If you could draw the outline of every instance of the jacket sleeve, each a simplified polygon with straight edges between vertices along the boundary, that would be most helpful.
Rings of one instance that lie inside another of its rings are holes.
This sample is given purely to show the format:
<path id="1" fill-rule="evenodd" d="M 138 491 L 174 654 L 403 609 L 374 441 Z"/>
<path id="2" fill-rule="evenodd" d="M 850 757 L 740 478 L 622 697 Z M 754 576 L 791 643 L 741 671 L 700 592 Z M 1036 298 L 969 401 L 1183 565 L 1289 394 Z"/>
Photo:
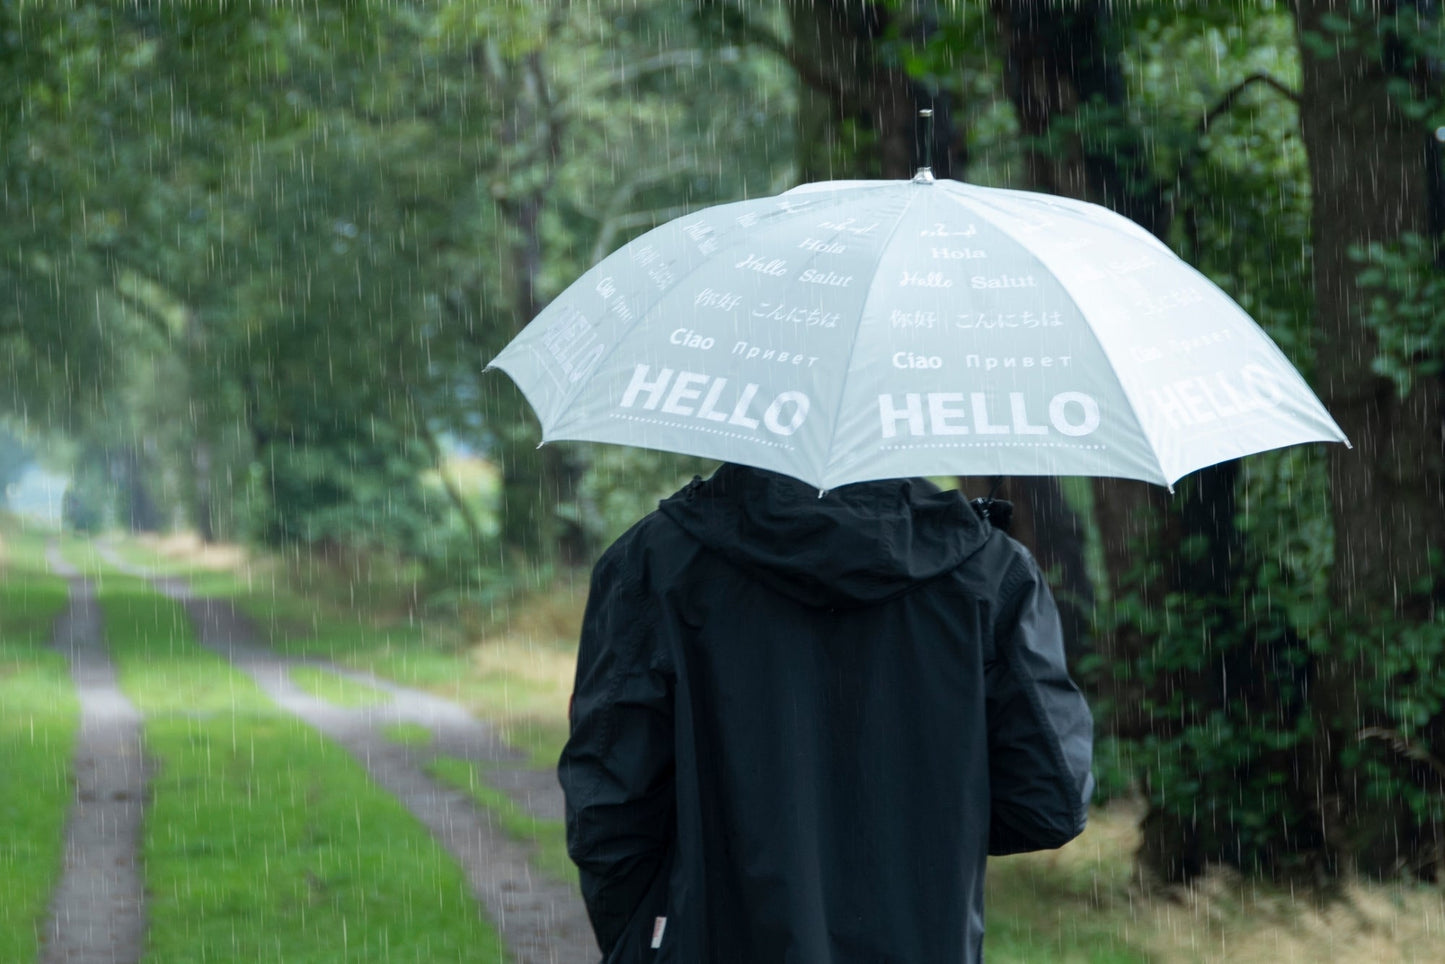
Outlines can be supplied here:
<path id="1" fill-rule="evenodd" d="M 994 636 L 996 651 L 986 674 L 991 796 L 989 854 L 1000 855 L 1056 848 L 1076 837 L 1084 829 L 1092 790 L 1092 719 L 1084 698 L 1070 678 L 1066 669 L 1061 626 L 1053 598 L 1033 559 L 1025 554 L 1014 564 L 1001 587 L 1001 609 Z"/>
<path id="2" fill-rule="evenodd" d="M 559 779 L 565 794 L 568 852 L 578 868 L 582 893 L 598 943 L 605 955 L 610 954 L 644 901 L 651 901 L 665 884 L 658 879 L 664 872 L 674 825 L 672 681 L 657 652 L 651 602 L 620 553 L 608 552 L 595 569 L 582 628 L 570 718 L 570 734 L 559 763 Z M 650 930 L 650 916 L 642 924 Z"/>

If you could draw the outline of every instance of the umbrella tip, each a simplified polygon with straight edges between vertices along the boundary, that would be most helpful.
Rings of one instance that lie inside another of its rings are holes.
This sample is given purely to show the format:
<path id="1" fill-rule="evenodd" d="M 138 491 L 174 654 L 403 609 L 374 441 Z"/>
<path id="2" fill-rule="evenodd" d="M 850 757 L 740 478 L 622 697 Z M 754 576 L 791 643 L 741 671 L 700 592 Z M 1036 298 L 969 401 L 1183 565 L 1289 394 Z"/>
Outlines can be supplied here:
<path id="1" fill-rule="evenodd" d="M 918 113 L 918 133 L 919 137 L 918 150 L 919 166 L 912 180 L 914 184 L 931 184 L 936 181 L 932 171 L 931 162 L 933 150 L 933 116 L 934 112 L 932 108 L 919 108 Z"/>

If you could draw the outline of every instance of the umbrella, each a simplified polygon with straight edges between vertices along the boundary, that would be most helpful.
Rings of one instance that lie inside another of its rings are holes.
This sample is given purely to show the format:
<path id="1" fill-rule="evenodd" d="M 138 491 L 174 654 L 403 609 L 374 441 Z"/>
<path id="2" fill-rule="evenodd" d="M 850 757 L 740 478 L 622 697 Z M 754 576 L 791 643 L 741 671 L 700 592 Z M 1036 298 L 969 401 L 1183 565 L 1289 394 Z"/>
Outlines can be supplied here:
<path id="1" fill-rule="evenodd" d="M 491 363 L 515 380 L 540 418 L 544 440 L 593 440 L 689 454 L 776 470 L 826 489 L 856 481 L 918 475 L 1079 475 L 1133 478 L 1168 485 L 1197 468 L 1257 452 L 1308 441 L 1348 441 L 1284 354 L 1231 298 L 1135 223 L 1098 206 L 1051 195 L 935 180 L 926 170 L 910 181 L 823 181 L 770 197 L 715 206 L 671 221 L 637 238 L 595 265 L 550 304 Z"/>

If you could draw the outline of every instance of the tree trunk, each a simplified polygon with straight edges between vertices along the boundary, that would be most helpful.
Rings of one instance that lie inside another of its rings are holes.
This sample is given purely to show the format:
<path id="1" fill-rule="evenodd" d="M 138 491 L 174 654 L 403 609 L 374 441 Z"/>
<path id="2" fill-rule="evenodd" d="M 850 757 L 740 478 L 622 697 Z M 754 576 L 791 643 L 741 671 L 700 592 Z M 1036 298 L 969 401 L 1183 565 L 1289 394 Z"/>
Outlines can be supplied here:
<path id="1" fill-rule="evenodd" d="M 1006 53 L 1005 83 L 1024 137 L 1035 144 L 1051 136 L 1055 122 L 1097 97 L 1114 106 L 1123 106 L 1125 92 L 1118 47 L 1106 5 L 1098 0 L 1077 3 L 995 0 L 994 9 Z M 1138 222 L 1163 240 L 1171 221 L 1161 188 L 1153 179 L 1138 148 L 1127 143 L 1100 150 L 1079 137 L 1055 150 L 1027 149 L 1024 157 L 1031 185 L 1038 190 L 1101 203 Z M 1095 517 L 1103 538 L 1110 598 L 1117 598 L 1131 564 L 1128 541 L 1141 535 L 1166 503 L 1158 487 L 1131 481 L 1100 479 L 1095 482 Z"/>
<path id="2" fill-rule="evenodd" d="M 216 538 L 212 492 L 212 460 L 210 443 L 200 433 L 204 430 L 198 425 L 195 429 L 197 435 L 192 444 L 192 518 L 198 537 L 205 543 L 213 543 Z"/>
<path id="3" fill-rule="evenodd" d="M 1094 482 L 1094 518 L 1102 542 L 1109 607 L 1101 612 L 1096 643 L 1102 670 L 1090 683 L 1106 710 L 1101 721 L 1105 731 L 1127 739 L 1160 733 L 1161 722 L 1148 715 L 1149 695 L 1148 682 L 1129 670 L 1155 643 L 1118 607 L 1127 594 L 1146 611 L 1157 609 L 1170 594 L 1185 592 L 1221 596 L 1229 592 L 1239 558 L 1234 514 L 1237 462 L 1204 469 L 1181 482 L 1181 498 L 1172 502 L 1161 487 L 1128 480 L 1098 479 Z M 1094 101 L 1122 108 L 1126 95 L 1118 39 L 1110 22 L 1108 5 L 1096 0 L 1074 3 L 995 0 L 994 7 L 1006 53 L 1006 85 L 1025 137 L 1040 144 L 1054 132 L 1056 122 Z M 1030 178 L 1038 189 L 1100 203 L 1135 221 L 1166 242 L 1173 215 L 1163 187 L 1149 170 L 1139 137 L 1115 137 L 1106 146 L 1080 134 L 1050 150 L 1030 149 L 1025 155 Z M 1190 823 L 1153 809 L 1145 818 L 1139 860 L 1143 869 L 1166 879 L 1184 879 L 1199 871 L 1218 848 Z M 1212 671 L 1166 680 L 1166 686 L 1187 687 L 1201 712 L 1220 703 L 1223 691 Z M 1190 564 L 1180 551 L 1186 540 L 1202 540 L 1204 550 Z M 1139 574 L 1140 559 L 1160 560 L 1163 566 L 1154 574 Z M 1044 505 L 1059 501 L 1046 482 L 1035 485 Z M 1067 516 L 1061 533 L 1040 533 L 1039 543 L 1061 537 L 1069 543 Z M 1234 619 L 1233 610 L 1219 618 Z"/>
<path id="4" fill-rule="evenodd" d="M 1351 5 L 1327 0 L 1298 0 L 1296 7 L 1302 66 L 1301 129 L 1312 181 L 1312 241 L 1319 395 L 1355 447 L 1332 446 L 1327 456 L 1336 544 L 1330 596 L 1338 611 L 1335 645 L 1347 640 L 1346 633 L 1398 618 L 1411 623 L 1429 621 L 1435 601 L 1414 589 L 1431 579 L 1431 554 L 1445 549 L 1445 452 L 1442 448 L 1442 391 L 1438 378 L 1418 379 L 1410 395 L 1400 399 L 1392 383 L 1370 370 L 1377 351 L 1377 336 L 1361 322 L 1369 295 L 1354 282 L 1361 267 L 1351 257 L 1351 248 L 1371 242 L 1389 242 L 1408 232 L 1428 233 L 1430 225 L 1431 177 L 1426 131 L 1402 114 L 1388 87 L 1397 78 L 1367 41 L 1382 35 L 1379 29 L 1356 29 L 1347 44 L 1331 32 L 1328 17 L 1349 17 Z M 1356 686 L 1371 670 L 1368 652 L 1353 659 L 1338 653 L 1318 662 L 1311 709 L 1321 732 L 1309 768 L 1331 867 L 1357 855 L 1361 871 L 1393 871 L 1417 844 L 1408 815 L 1360 798 L 1356 781 L 1344 770 L 1342 755 L 1356 748 L 1363 723 Z M 1393 12 L 1395 3 L 1359 8 L 1358 16 L 1379 18 Z"/>
<path id="5" fill-rule="evenodd" d="M 541 53 L 535 50 L 510 60 L 492 45 L 483 42 L 474 53 L 475 62 L 492 74 L 498 90 L 509 91 L 511 116 L 500 132 L 501 140 L 511 148 L 527 147 L 524 164 L 545 170 L 545 177 L 527 180 L 526 186 L 514 192 L 509 188 L 493 190 L 497 206 L 510 227 L 507 287 L 513 316 L 512 333 L 520 332 L 547 304 L 538 287 L 543 254 L 541 218 L 554 181 L 557 157 L 562 145 L 561 116 L 553 107 Z M 502 532 L 504 544 L 535 565 L 557 560 L 570 565 L 586 564 L 593 554 L 595 540 L 576 507 L 579 485 L 586 469 L 585 457 L 576 448 L 550 446 L 540 452 L 529 422 L 518 421 L 499 429 L 503 483 Z"/>
<path id="6" fill-rule="evenodd" d="M 182 343 L 188 392 L 192 407 L 190 450 L 190 493 L 189 520 L 204 543 L 213 543 L 217 537 L 215 521 L 213 452 L 210 434 L 213 420 L 209 409 L 215 399 L 197 389 L 198 374 L 216 366 L 215 360 L 208 357 L 206 333 L 196 311 L 188 306 L 184 312 L 182 327 Z"/>
<path id="7" fill-rule="evenodd" d="M 922 164 L 931 166 L 936 177 L 953 177 L 956 149 L 950 101 L 945 96 L 928 92 L 909 77 L 901 65 L 887 59 L 879 42 L 893 29 L 907 30 L 920 42 L 935 25 L 925 16 L 905 23 L 887 5 L 847 0 L 791 0 L 789 7 L 792 37 L 789 58 L 799 72 L 799 170 L 803 181 L 858 177 L 899 179 L 911 177 Z M 933 108 L 933 142 L 920 149 L 920 108 Z"/>
<path id="8" fill-rule="evenodd" d="M 112 459 L 112 477 L 119 491 L 121 521 L 129 532 L 154 533 L 162 531 L 166 522 L 147 485 L 146 461 L 144 451 L 146 446 L 138 440 L 122 444 Z"/>
<path id="9" fill-rule="evenodd" d="M 1098 95 L 1113 104 L 1122 104 L 1124 89 L 1118 50 L 1109 25 L 1107 8 L 1096 0 L 1077 4 L 1041 3 L 1034 0 L 994 0 L 994 10 L 1005 52 L 1005 83 L 1024 137 L 1031 143 L 1041 143 L 1052 134 L 1055 122 L 1076 112 L 1080 106 Z M 1101 153 L 1077 138 L 1056 150 L 1026 149 L 1024 158 L 1031 186 L 1046 192 L 1104 203 L 1135 219 L 1160 236 L 1168 225 L 1167 211 L 1137 152 Z M 1159 487 L 1121 480 L 1099 479 L 1094 482 L 1094 522 L 1098 526 L 1104 550 L 1108 599 L 1118 599 L 1134 561 L 1130 546 L 1155 524 L 1166 503 Z M 1058 514 L 1059 528 L 1039 529 L 1037 539 L 1041 554 L 1050 554 L 1044 545 L 1061 539 L 1066 545 L 1080 524 L 1067 514 Z M 1107 667 L 1127 659 L 1133 645 L 1107 635 L 1099 640 Z M 1056 479 L 1032 482 L 1033 495 L 1045 506 L 1064 505 Z M 1124 711 L 1139 704 L 1105 685 L 1104 697 Z M 1071 556 L 1079 550 L 1061 547 L 1058 551 Z M 1024 508 L 1025 517 L 1037 514 Z"/>
<path id="10" fill-rule="evenodd" d="M 994 8 L 1006 50 L 1005 81 L 1023 133 L 1028 138 L 1048 137 L 1055 119 L 1071 115 L 1097 97 L 1110 106 L 1123 106 L 1127 95 L 1120 60 L 1120 45 L 1109 17 L 1110 4 L 1096 0 L 1040 2 L 1036 0 L 995 0 Z M 1164 187 L 1149 172 L 1142 147 L 1137 139 L 1104 144 L 1092 143 L 1082 134 L 1057 151 L 1027 150 L 1025 159 L 1031 183 L 1038 189 L 1102 204 L 1133 220 L 1164 240 L 1171 213 L 1164 199 Z"/>
<path id="11" fill-rule="evenodd" d="M 1330 449 L 1330 473 L 1336 530 L 1335 597 L 1346 610 L 1410 605 L 1408 588 L 1429 574 L 1429 551 L 1445 547 L 1444 454 L 1441 447 L 1441 401 L 1437 384 L 1423 378 L 1408 397 L 1400 399 L 1390 381 L 1370 371 L 1378 340 L 1361 322 L 1369 295 L 1354 283 L 1360 267 L 1350 256 L 1351 248 L 1371 241 L 1388 242 L 1410 231 L 1425 235 L 1430 229 L 1428 149 L 1425 131 L 1401 115 L 1386 87 L 1392 76 L 1360 46 L 1334 46 L 1327 55 L 1302 41 L 1302 132 L 1312 180 L 1313 216 L 1312 237 L 1317 347 L 1317 386 L 1320 396 L 1355 447 Z M 1297 6 L 1300 35 L 1332 36 L 1319 23 L 1327 13 L 1342 13 L 1342 3 L 1302 0 Z"/>

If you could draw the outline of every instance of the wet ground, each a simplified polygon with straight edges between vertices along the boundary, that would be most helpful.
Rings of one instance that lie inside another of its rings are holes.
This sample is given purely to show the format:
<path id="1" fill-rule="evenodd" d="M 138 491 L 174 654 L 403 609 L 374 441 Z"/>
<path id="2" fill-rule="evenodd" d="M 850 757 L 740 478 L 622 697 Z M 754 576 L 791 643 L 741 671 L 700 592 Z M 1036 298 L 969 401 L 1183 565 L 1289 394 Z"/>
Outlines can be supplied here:
<path id="1" fill-rule="evenodd" d="M 273 702 L 346 749 L 364 767 L 374 783 L 405 806 L 462 868 L 479 910 L 496 926 L 515 964 L 583 964 L 599 957 L 580 900 L 572 887 L 538 874 L 530 863 L 528 847 L 506 836 L 492 816 L 465 794 L 430 777 L 425 767 L 437 755 L 485 763 L 488 782 L 540 818 L 560 819 L 562 795 L 552 772 L 532 769 L 486 725 L 455 704 L 433 695 L 330 664 L 283 658 L 266 645 L 258 629 L 226 600 L 195 597 L 183 580 L 151 578 L 158 591 L 183 604 L 194 624 L 201 644 L 252 678 Z M 143 822 L 147 764 L 141 753 L 142 718 L 119 690 L 104 643 L 102 622 L 89 581 L 51 552 L 51 566 L 70 581 L 71 603 L 55 627 L 54 645 L 69 657 L 83 710 L 76 762 L 76 798 L 67 828 L 66 862 L 45 934 L 42 964 L 129 964 L 140 960 L 144 942 L 145 894 L 137 860 Z M 292 667 L 320 666 L 383 691 L 386 700 L 361 708 L 340 708 L 310 695 L 289 679 Z M 432 737 L 423 745 L 398 743 L 384 735 L 397 723 L 424 727 Z M 152 578 L 109 554 L 106 561 L 134 575 Z"/>

